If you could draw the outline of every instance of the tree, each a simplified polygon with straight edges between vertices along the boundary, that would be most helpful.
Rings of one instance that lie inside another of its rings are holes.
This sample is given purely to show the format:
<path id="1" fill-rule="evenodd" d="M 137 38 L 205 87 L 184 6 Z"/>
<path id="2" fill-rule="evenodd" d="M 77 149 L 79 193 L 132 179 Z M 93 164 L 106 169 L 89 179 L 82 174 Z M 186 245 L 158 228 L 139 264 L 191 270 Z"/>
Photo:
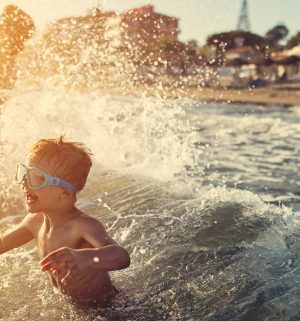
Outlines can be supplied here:
<path id="1" fill-rule="evenodd" d="M 225 32 L 221 33 L 212 35 L 207 38 L 206 44 L 215 48 L 216 50 L 216 63 L 220 65 L 224 62 L 223 61 L 224 53 L 229 50 L 241 47 L 251 47 L 256 49 L 256 50 L 264 52 L 266 48 L 265 38 L 247 31 L 238 30 L 236 31 Z"/>
<path id="2" fill-rule="evenodd" d="M 300 45 L 300 30 L 298 33 L 290 38 L 287 43 L 286 46 L 287 49 L 290 49 L 298 45 Z"/>
<path id="3" fill-rule="evenodd" d="M 225 51 L 228 50 L 243 46 L 256 47 L 254 48 L 265 49 L 265 42 L 264 38 L 260 36 L 247 31 L 237 30 L 238 31 L 222 32 L 224 33 L 214 34 L 208 37 L 206 43 L 213 46 L 218 47 L 222 47 Z"/>
<path id="4" fill-rule="evenodd" d="M 275 50 L 279 50 L 283 48 L 283 47 L 280 42 L 288 35 L 289 31 L 286 26 L 279 24 L 281 25 L 277 25 L 268 31 L 267 32 L 265 36 L 265 39 L 267 44 L 270 48 L 271 49 Z"/>
<path id="5" fill-rule="evenodd" d="M 33 21 L 30 16 L 16 6 L 14 5 L 7 5 L 4 9 L 1 15 L 0 20 L 0 67 L 0 87 L 9 88 L 13 86 L 15 79 L 15 69 L 16 57 L 18 53 L 24 49 L 24 44 L 28 39 L 32 37 L 35 29 Z"/>
<path id="6" fill-rule="evenodd" d="M 4 8 L 2 15 L 2 19 L 0 27 L 1 42 L 2 46 L 2 51 L 5 50 L 11 55 L 15 55 L 24 48 L 25 41 L 31 38 L 33 34 L 35 29 L 33 21 L 30 16 L 16 6 L 14 5 L 9 5 Z"/>

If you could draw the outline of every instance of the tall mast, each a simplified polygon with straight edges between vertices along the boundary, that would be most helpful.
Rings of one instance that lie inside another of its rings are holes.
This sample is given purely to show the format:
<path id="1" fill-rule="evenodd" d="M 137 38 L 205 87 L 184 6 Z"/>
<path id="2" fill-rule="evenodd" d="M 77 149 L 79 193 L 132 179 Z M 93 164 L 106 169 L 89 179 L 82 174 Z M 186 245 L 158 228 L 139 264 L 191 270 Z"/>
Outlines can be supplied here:
<path id="1" fill-rule="evenodd" d="M 250 31 L 250 23 L 248 11 L 248 7 L 247 0 L 243 0 L 243 1 L 239 17 L 237 27 L 238 30 Z"/>

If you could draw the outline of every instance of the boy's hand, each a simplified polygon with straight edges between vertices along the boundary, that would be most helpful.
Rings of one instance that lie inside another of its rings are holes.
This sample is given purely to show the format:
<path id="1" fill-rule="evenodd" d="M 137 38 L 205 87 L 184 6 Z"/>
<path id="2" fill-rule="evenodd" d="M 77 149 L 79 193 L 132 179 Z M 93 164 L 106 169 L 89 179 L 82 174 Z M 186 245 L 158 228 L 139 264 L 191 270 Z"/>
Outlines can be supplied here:
<path id="1" fill-rule="evenodd" d="M 68 280 L 72 278 L 76 271 L 86 268 L 88 265 L 89 260 L 87 260 L 84 251 L 71 249 L 67 247 L 64 247 L 52 252 L 42 259 L 40 263 L 42 272 L 50 270 L 55 276 L 58 274 L 64 276 L 60 279 L 61 283 L 66 284 Z"/>

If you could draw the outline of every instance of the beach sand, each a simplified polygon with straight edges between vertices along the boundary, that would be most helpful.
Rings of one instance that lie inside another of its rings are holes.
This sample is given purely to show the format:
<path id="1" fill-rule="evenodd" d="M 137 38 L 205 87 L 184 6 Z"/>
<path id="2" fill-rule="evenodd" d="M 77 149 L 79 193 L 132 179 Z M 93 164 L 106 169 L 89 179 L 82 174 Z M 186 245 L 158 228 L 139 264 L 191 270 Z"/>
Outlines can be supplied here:
<path id="1" fill-rule="evenodd" d="M 144 96 L 155 97 L 170 99 L 176 99 L 189 98 L 199 100 L 205 102 L 233 103 L 267 105 L 296 106 L 300 106 L 300 82 L 287 82 L 283 83 L 275 83 L 264 87 L 256 88 L 232 88 L 210 87 L 193 87 L 189 86 L 181 87 L 154 85 L 149 85 L 135 84 L 133 88 L 117 88 L 115 85 L 105 89 L 99 87 L 99 91 L 106 94 L 112 94 L 134 96 L 138 97 L 142 95 Z M 4 93 L 0 91 L 0 105 L 10 98 L 10 93 L 7 89 Z"/>
<path id="2" fill-rule="evenodd" d="M 265 105 L 300 106 L 300 82 L 287 82 L 285 83 L 278 83 L 258 88 L 237 88 L 203 87 L 199 88 L 191 87 L 179 88 L 167 87 L 163 88 L 151 86 L 143 89 L 151 95 L 161 96 L 170 99 L 189 98 L 200 100 L 206 102 L 244 103 Z"/>

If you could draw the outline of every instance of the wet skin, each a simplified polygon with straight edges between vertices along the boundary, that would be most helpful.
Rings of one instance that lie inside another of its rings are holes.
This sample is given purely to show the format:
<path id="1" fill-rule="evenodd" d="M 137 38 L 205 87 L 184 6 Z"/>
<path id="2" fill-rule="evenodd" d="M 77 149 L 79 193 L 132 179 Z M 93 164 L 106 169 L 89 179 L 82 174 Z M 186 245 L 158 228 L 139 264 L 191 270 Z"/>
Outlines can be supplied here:
<path id="1" fill-rule="evenodd" d="M 26 178 L 21 185 L 28 213 L 18 227 L 0 239 L 0 254 L 35 239 L 41 260 L 40 265 L 43 272 L 49 272 L 53 285 L 59 287 L 62 293 L 66 294 L 76 301 L 99 299 L 104 299 L 113 292 L 113 288 L 108 271 L 123 269 L 130 265 L 130 258 L 128 252 L 110 237 L 101 223 L 95 218 L 75 208 L 76 197 L 73 193 L 59 186 L 49 186 L 35 190 L 29 189 Z M 57 175 L 49 163 L 44 159 L 36 163 L 28 162 L 26 166 L 37 166 L 43 169 L 53 176 Z"/>
<path id="2" fill-rule="evenodd" d="M 67 294 L 74 298 L 81 299 L 88 299 L 103 296 L 112 292 L 113 288 L 107 271 L 100 268 L 100 263 L 93 260 L 98 255 L 97 251 L 93 251 L 94 247 L 81 236 L 77 231 L 80 231 L 85 224 L 94 224 L 101 225 L 98 221 L 84 213 L 79 212 L 76 216 L 60 226 L 50 228 L 47 218 L 43 213 L 29 214 L 31 217 L 28 227 L 36 240 L 39 253 L 42 259 L 41 263 L 41 271 L 49 271 L 52 282 L 55 286 L 59 287 L 62 292 Z M 105 243 L 101 247 L 117 244 L 106 235 Z M 105 230 L 100 226 L 99 230 Z M 86 250 L 91 248 L 91 252 Z"/>

